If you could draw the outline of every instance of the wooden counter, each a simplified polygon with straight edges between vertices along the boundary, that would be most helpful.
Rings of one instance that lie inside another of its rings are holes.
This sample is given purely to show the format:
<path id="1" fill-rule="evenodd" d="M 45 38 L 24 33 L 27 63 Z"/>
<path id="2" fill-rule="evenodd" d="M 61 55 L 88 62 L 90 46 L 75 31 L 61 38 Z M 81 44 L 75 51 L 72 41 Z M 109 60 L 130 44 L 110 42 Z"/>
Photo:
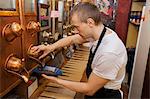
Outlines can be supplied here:
<path id="1" fill-rule="evenodd" d="M 88 58 L 89 52 L 88 48 L 84 47 L 82 47 L 77 50 L 76 49 L 71 59 L 64 64 L 61 69 L 62 69 L 64 73 L 63 74 L 62 76 L 59 76 L 59 78 L 67 80 L 76 81 L 81 81 L 85 70 Z M 52 99 L 74 99 L 74 98 L 76 94 L 77 93 L 66 88 L 61 85 L 60 85 L 53 83 L 49 82 L 49 81 L 44 79 L 42 84 L 38 87 L 37 91 L 29 98 L 32 99 L 36 99 L 34 98 L 43 99 L 49 99 L 47 98 Z"/>

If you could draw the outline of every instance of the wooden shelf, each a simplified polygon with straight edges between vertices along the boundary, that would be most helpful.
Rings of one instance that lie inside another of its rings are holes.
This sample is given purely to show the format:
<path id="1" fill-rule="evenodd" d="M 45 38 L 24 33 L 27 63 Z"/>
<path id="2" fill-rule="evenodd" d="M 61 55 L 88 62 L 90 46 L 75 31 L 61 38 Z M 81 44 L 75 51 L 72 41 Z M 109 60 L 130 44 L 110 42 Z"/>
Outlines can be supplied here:
<path id="1" fill-rule="evenodd" d="M 49 16 L 42 16 L 41 15 L 40 20 L 49 20 Z"/>
<path id="2" fill-rule="evenodd" d="M 50 32 L 51 29 L 50 24 L 51 26 L 50 13 L 50 5 L 48 4 L 46 4 L 38 2 L 38 21 L 40 22 L 41 26 L 40 30 L 41 30 L 40 34 L 39 35 L 39 43 L 41 44 L 43 41 L 44 40 L 42 36 L 42 31 L 44 31 L 44 30 L 48 32 Z"/>
<path id="3" fill-rule="evenodd" d="M 129 22 L 132 24 L 136 26 L 140 26 L 140 23 L 133 22 Z"/>
<path id="4" fill-rule="evenodd" d="M 132 3 L 130 11 L 129 24 L 128 29 L 128 33 L 126 43 L 126 47 L 129 48 L 136 47 L 137 40 L 138 36 L 139 26 L 140 28 L 140 22 L 142 18 L 141 15 L 142 17 L 142 11 L 143 7 L 145 4 L 146 3 L 145 0 L 133 0 Z"/>
<path id="5" fill-rule="evenodd" d="M 38 4 L 42 7 L 40 8 L 49 8 L 50 6 L 51 5 L 45 4 L 40 3 Z"/>
<path id="6" fill-rule="evenodd" d="M 41 27 L 41 31 L 46 30 L 51 28 L 48 26 L 44 26 L 46 27 Z"/>
<path id="7" fill-rule="evenodd" d="M 142 9 L 145 4 L 145 2 L 132 2 L 131 12 L 132 11 L 142 11 Z"/>

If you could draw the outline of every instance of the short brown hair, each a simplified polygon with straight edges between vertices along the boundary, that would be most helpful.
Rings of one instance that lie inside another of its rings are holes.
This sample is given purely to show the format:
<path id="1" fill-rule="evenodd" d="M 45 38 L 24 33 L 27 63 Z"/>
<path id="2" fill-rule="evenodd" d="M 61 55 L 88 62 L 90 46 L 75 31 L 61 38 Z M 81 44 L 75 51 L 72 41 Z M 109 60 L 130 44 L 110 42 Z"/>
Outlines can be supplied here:
<path id="1" fill-rule="evenodd" d="M 95 25 L 97 25 L 101 23 L 101 15 L 99 10 L 96 5 L 93 4 L 88 2 L 81 2 L 79 3 L 73 7 L 73 8 L 70 13 L 70 20 L 75 13 L 76 13 L 80 19 L 81 22 L 85 22 L 86 23 L 88 18 L 92 18 L 95 22 Z"/>

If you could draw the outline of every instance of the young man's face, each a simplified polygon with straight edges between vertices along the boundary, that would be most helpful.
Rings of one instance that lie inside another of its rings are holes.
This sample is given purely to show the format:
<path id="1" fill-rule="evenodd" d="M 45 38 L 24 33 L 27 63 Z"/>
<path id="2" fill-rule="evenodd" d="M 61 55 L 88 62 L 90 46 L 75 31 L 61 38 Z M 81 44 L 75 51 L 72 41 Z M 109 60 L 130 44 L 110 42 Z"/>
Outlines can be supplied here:
<path id="1" fill-rule="evenodd" d="M 88 38 L 88 31 L 89 33 L 88 28 L 89 30 L 87 23 L 81 22 L 77 15 L 78 14 L 74 14 L 71 19 L 71 23 L 74 27 L 74 28 L 73 32 L 78 34 L 82 37 L 84 38 Z"/>

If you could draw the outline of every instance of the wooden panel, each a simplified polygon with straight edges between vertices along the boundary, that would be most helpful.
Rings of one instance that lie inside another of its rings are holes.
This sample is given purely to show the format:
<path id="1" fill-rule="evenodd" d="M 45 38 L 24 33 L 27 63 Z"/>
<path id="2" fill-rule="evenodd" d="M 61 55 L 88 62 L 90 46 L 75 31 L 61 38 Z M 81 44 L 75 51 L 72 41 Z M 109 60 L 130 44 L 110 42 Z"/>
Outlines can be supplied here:
<path id="1" fill-rule="evenodd" d="M 36 14 L 32 15 L 25 16 L 23 10 L 24 12 L 23 3 L 24 0 L 18 0 L 20 1 L 16 0 L 17 1 L 17 9 L 18 7 L 19 4 L 19 11 L 17 10 L 18 15 L 14 15 L 10 13 L 7 13 L 7 15 L 1 15 L 0 13 L 0 44 L 0 48 L 2 48 L 0 54 L 0 97 L 4 96 L 6 94 L 11 90 L 17 86 L 20 82 L 21 81 L 20 78 L 13 74 L 11 74 L 5 71 L 4 69 L 4 65 L 7 58 L 10 54 L 16 54 L 17 57 L 21 59 L 23 58 L 27 58 L 25 56 L 27 52 L 29 45 L 34 44 L 34 45 L 37 44 L 37 33 L 34 34 L 36 35 L 31 35 L 31 33 L 26 31 L 26 25 L 27 25 L 29 21 L 37 21 L 37 19 Z M 2 38 L 2 31 L 5 25 L 12 22 L 16 22 L 20 24 L 23 29 L 23 31 L 21 37 L 18 37 L 11 42 L 7 42 L 3 36 Z M 29 61 L 30 65 L 26 60 L 25 66 L 26 65 L 30 67 L 29 69 L 33 68 L 32 67 L 31 64 L 35 63 L 31 61 Z"/>
<path id="2" fill-rule="evenodd" d="M 9 55 L 13 53 L 14 55 L 15 53 L 18 58 L 22 58 L 21 42 L 21 37 L 18 37 L 11 42 L 6 41 L 4 37 L 2 37 L 2 31 L 5 25 L 9 23 L 15 22 L 20 23 L 20 21 L 19 17 L 12 16 L 14 17 L 0 17 L 1 22 L 0 29 L 0 34 L 1 32 L 0 39 L 0 48 L 2 48 L 0 54 L 0 60 L 1 58 L 0 63 L 0 96 L 2 96 L 9 92 L 9 91 L 17 85 L 20 81 L 18 77 L 5 71 L 4 69 L 4 65 L 6 60 Z"/>
<path id="3" fill-rule="evenodd" d="M 45 99 L 47 98 L 52 99 L 50 98 L 55 99 L 74 99 L 74 97 L 76 93 L 75 92 L 68 89 L 61 85 L 57 85 L 59 84 L 49 82 L 45 87 L 44 91 L 42 92 L 44 93 L 41 93 L 38 99 Z"/>
<path id="4" fill-rule="evenodd" d="M 126 48 L 135 48 L 136 46 L 137 39 L 138 35 L 138 30 L 136 26 L 134 26 L 134 24 L 129 23 L 128 33 L 126 43 Z"/>
<path id="5" fill-rule="evenodd" d="M 61 94 L 60 94 L 52 92 L 48 92 L 44 91 L 40 96 L 38 99 L 41 99 L 41 97 L 46 97 L 50 99 L 73 99 L 75 98 L 67 95 Z"/>
<path id="6" fill-rule="evenodd" d="M 57 86 L 53 86 L 49 85 L 51 86 L 46 86 L 45 90 L 43 91 L 51 92 L 60 93 L 58 94 L 63 94 L 73 97 L 75 96 L 75 92 L 68 89 L 62 86 L 56 87 Z"/>
<path id="7" fill-rule="evenodd" d="M 32 60 L 28 58 L 27 52 L 29 48 L 31 45 L 31 44 L 34 45 L 38 45 L 38 33 L 36 32 L 27 31 L 27 28 L 24 32 L 23 30 L 23 35 L 21 36 L 23 36 L 22 40 L 23 46 L 23 55 L 26 60 L 25 64 L 27 69 L 30 70 L 37 65 L 36 62 L 35 62 Z M 26 29 L 27 25 L 30 21 L 34 21 L 37 22 L 37 20 L 36 16 L 26 16 L 25 19 L 25 24 L 24 24 Z"/>
<path id="8" fill-rule="evenodd" d="M 16 4 L 16 11 L 1 11 L 0 9 L 0 16 L 19 16 L 19 9 L 18 5 L 19 1 L 17 0 L 15 0 Z M 6 0 L 5 2 L 7 2 Z"/>

